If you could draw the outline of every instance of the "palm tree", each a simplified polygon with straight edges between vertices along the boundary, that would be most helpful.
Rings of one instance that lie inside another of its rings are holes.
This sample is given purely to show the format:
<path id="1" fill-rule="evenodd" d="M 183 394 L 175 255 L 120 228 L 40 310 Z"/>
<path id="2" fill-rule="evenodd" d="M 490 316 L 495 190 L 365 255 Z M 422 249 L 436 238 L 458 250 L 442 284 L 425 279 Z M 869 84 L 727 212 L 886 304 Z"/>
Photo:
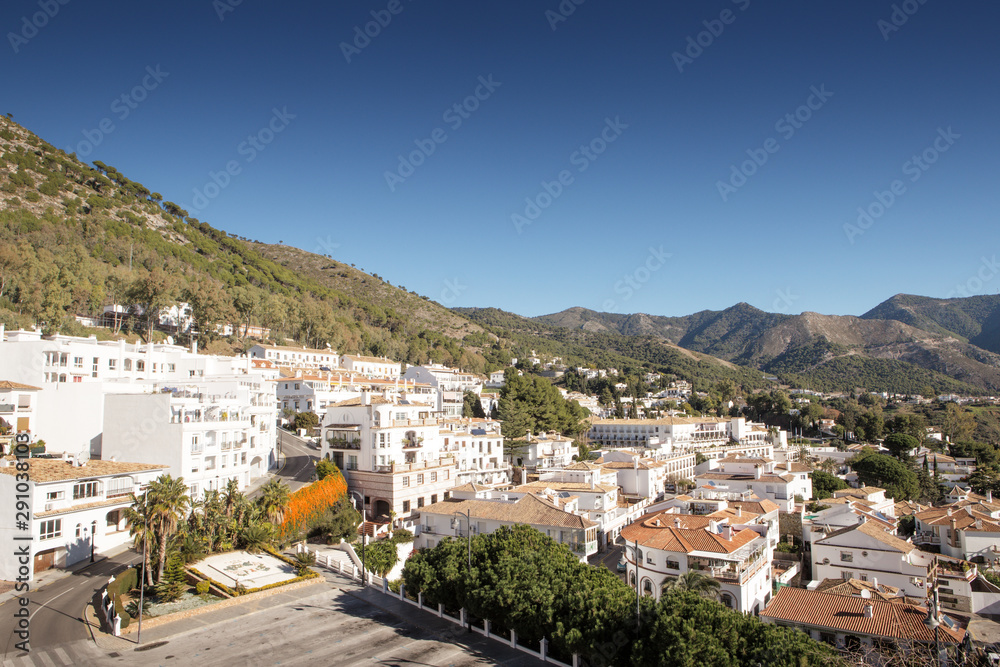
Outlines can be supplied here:
<path id="1" fill-rule="evenodd" d="M 258 500 L 259 505 L 268 520 L 275 524 L 281 524 L 284 517 L 284 513 L 290 499 L 290 494 L 289 487 L 283 482 L 276 479 L 272 479 L 263 486 L 261 490 L 261 495 Z"/>
<path id="2" fill-rule="evenodd" d="M 223 496 L 226 517 L 232 517 L 235 507 L 243 497 L 243 495 L 239 488 L 239 482 L 235 479 L 231 479 L 227 482 Z"/>
<path id="3" fill-rule="evenodd" d="M 175 479 L 168 475 L 162 475 L 149 484 L 147 493 L 148 513 L 149 521 L 155 533 L 158 543 L 158 572 L 156 580 L 158 582 L 162 579 L 167 559 L 167 540 L 178 530 L 178 525 L 185 513 L 189 503 L 188 490 L 182 478 Z"/>
<path id="4" fill-rule="evenodd" d="M 670 591 L 690 591 L 695 592 L 704 597 L 715 600 L 718 599 L 721 587 L 718 581 L 700 572 L 690 570 L 676 578 L 669 579 L 663 583 L 661 590 L 664 594 Z"/>
<path id="5" fill-rule="evenodd" d="M 135 550 L 145 555 L 145 560 L 143 564 L 143 571 L 145 575 L 146 585 L 153 586 L 152 574 L 150 565 L 156 538 L 152 526 L 149 521 L 147 499 L 146 494 L 139 498 L 134 494 L 130 494 L 131 506 L 124 509 L 124 514 L 127 521 Z"/>
<path id="6" fill-rule="evenodd" d="M 264 522 L 249 524 L 239 534 L 240 541 L 244 549 L 251 553 L 257 553 L 260 551 L 272 541 L 274 530 L 272 525 Z"/>

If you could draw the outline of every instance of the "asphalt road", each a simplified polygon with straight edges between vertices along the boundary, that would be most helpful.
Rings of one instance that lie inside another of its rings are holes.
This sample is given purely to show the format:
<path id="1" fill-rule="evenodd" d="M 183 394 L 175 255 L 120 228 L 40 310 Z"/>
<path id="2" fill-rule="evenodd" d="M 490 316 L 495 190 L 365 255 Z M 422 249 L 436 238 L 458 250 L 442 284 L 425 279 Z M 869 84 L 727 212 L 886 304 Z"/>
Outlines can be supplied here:
<path id="1" fill-rule="evenodd" d="M 142 557 L 131 550 L 94 564 L 77 573 L 66 576 L 29 593 L 30 646 L 33 651 L 59 648 L 83 640 L 90 643 L 90 634 L 82 617 L 85 606 L 91 602 L 99 589 L 107 582 L 109 577 L 122 569 L 125 564 L 136 562 Z M 0 652 L 6 658 L 21 653 L 14 647 L 20 640 L 15 634 L 15 620 L 12 614 L 19 609 L 17 599 L 12 599 L 0 606 Z"/>
<path id="2" fill-rule="evenodd" d="M 318 458 L 318 450 L 309 443 L 286 431 L 279 429 L 277 437 L 280 450 L 284 456 L 285 463 L 281 470 L 276 474 L 276 478 L 280 479 L 286 483 L 292 492 L 312 482 L 315 476 L 315 462 Z M 249 494 L 250 499 L 256 498 L 259 494 L 259 489 Z"/>

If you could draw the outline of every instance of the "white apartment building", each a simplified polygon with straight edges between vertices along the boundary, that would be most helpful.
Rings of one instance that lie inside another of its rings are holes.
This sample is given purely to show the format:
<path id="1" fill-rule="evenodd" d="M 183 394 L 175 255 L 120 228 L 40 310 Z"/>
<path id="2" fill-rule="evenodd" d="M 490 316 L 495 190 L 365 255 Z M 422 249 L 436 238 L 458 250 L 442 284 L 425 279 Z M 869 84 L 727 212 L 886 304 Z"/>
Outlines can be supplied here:
<path id="1" fill-rule="evenodd" d="M 481 395 L 485 380 L 482 376 L 437 364 L 408 367 L 402 378 L 433 386 L 437 390 L 438 398 L 437 411 L 447 418 L 459 417 L 463 416 L 464 393 L 469 390 L 477 395 Z"/>
<path id="2" fill-rule="evenodd" d="M 767 538 L 768 525 L 757 522 L 757 517 L 746 511 L 737 518 L 726 512 L 702 516 L 678 514 L 670 511 L 648 513 L 621 531 L 626 543 L 625 553 L 628 583 L 643 594 L 659 600 L 662 584 L 693 569 L 713 578 L 720 582 L 720 601 L 726 606 L 745 613 L 758 613 L 771 597 L 771 563 L 773 552 Z"/>
<path id="3" fill-rule="evenodd" d="M 808 475 L 787 473 L 779 474 L 775 469 L 775 462 L 769 459 L 759 458 L 740 458 L 731 456 L 718 461 L 719 468 L 695 475 L 695 482 L 698 487 L 707 486 L 735 492 L 750 490 L 757 496 L 773 501 L 785 512 L 792 512 L 795 508 L 795 499 L 797 495 L 804 500 L 812 497 L 812 482 Z"/>
<path id="4" fill-rule="evenodd" d="M 947 483 L 952 483 L 966 481 L 976 470 L 976 459 L 972 457 L 953 457 L 938 453 L 924 453 L 922 457 L 923 462 L 927 467 L 931 475 L 938 479 Z"/>
<path id="5" fill-rule="evenodd" d="M 503 438 L 501 431 L 501 422 L 486 418 L 460 418 L 456 419 L 442 419 L 439 434 L 441 441 L 441 452 L 455 459 L 457 468 L 456 474 L 457 484 L 471 483 L 485 485 L 500 485 L 509 484 L 511 480 L 511 466 L 505 461 Z"/>
<path id="6" fill-rule="evenodd" d="M 525 443 L 519 445 L 516 451 L 510 452 L 509 457 L 513 465 L 526 468 L 529 472 L 533 473 L 543 468 L 561 468 L 572 464 L 574 457 L 579 455 L 579 449 L 570 438 L 566 438 L 554 432 L 534 435 L 529 434 Z"/>
<path id="7" fill-rule="evenodd" d="M 675 482 L 685 479 L 690 480 L 694 478 L 695 462 L 695 453 L 670 453 L 660 450 L 611 450 L 606 452 L 596 462 L 602 465 L 605 470 L 614 470 L 617 476 L 617 484 L 626 496 L 657 499 L 669 489 L 673 490 Z"/>
<path id="8" fill-rule="evenodd" d="M 741 418 L 688 417 L 673 416 L 657 419 L 594 419 L 588 435 L 591 441 L 603 447 L 617 448 L 634 447 L 689 451 L 699 451 L 711 459 L 724 457 L 732 450 L 742 451 L 748 456 L 773 457 L 773 444 L 766 428 Z"/>
<path id="9" fill-rule="evenodd" d="M 274 371 L 260 366 L 248 357 L 228 357 L 197 354 L 196 345 L 190 349 L 176 345 L 127 343 L 123 340 L 99 341 L 94 337 L 87 338 L 67 336 L 42 337 L 38 331 L 16 331 L 4 333 L 0 324 L 0 378 L 39 387 L 36 399 L 34 435 L 46 441 L 48 451 L 67 451 L 74 455 L 84 451 L 94 457 L 102 457 L 102 436 L 105 420 L 105 395 L 149 392 L 157 382 L 177 386 L 181 383 L 209 378 L 269 377 Z M 128 415 L 119 415 L 120 419 L 128 419 Z"/>
<path id="10" fill-rule="evenodd" d="M 384 358 L 355 355 L 343 355 L 341 359 L 341 366 L 348 372 L 372 378 L 381 378 L 393 379 L 401 377 L 401 364 Z"/>
<path id="11" fill-rule="evenodd" d="M 250 348 L 249 354 L 252 358 L 268 360 L 279 366 L 296 366 L 313 369 L 337 369 L 340 365 L 340 357 L 337 352 L 329 348 L 325 349 L 316 349 L 292 346 L 266 345 L 259 344 Z"/>
<path id="12" fill-rule="evenodd" d="M 363 498 L 368 517 L 381 521 L 396 518 L 409 526 L 424 507 L 444 499 L 448 490 L 465 480 L 504 479 L 502 437 L 485 429 L 478 433 L 473 429 L 452 431 L 439 419 L 433 406 L 415 400 L 406 395 L 375 394 L 365 391 L 361 396 L 328 407 L 321 424 L 321 456 L 330 459 L 344 472 L 350 491 Z"/>
<path id="13" fill-rule="evenodd" d="M 428 506 L 422 510 L 415 543 L 415 548 L 433 548 L 445 538 L 466 539 L 471 528 L 472 535 L 491 534 L 501 527 L 525 524 L 547 535 L 560 544 L 565 544 L 582 562 L 586 562 L 587 557 L 597 552 L 597 524 L 583 517 L 565 510 L 563 503 L 556 501 L 547 501 L 528 493 L 516 499 L 508 496 L 492 497 L 488 499 L 464 498 L 457 497 Z"/>
<path id="14" fill-rule="evenodd" d="M 388 391 L 394 394 L 405 394 L 415 398 L 424 403 L 433 404 L 437 401 L 435 389 L 428 385 L 410 381 L 392 380 L 354 375 L 344 372 L 326 372 L 322 371 L 310 373 L 297 369 L 295 375 L 279 377 L 275 383 L 279 410 L 291 410 L 297 412 L 313 412 L 322 417 L 328 407 L 340 402 L 361 396 L 362 392 L 367 391 L 375 393 Z"/>
<path id="15" fill-rule="evenodd" d="M 926 597 L 928 581 L 936 572 L 943 605 L 964 611 L 972 611 L 972 582 L 978 575 L 976 565 L 968 561 L 920 551 L 913 543 L 893 535 L 882 523 L 862 516 L 856 525 L 832 532 L 825 538 L 812 542 L 813 579 L 859 579 L 863 581 L 874 581 L 896 587 L 907 596 Z"/>
<path id="16" fill-rule="evenodd" d="M 1000 505 L 984 501 L 971 504 L 959 504 L 942 507 L 930 508 L 915 514 L 916 530 L 913 539 L 915 544 L 932 548 L 937 547 L 942 554 L 965 560 L 981 559 L 986 562 L 995 564 L 1000 558 Z"/>
<path id="17" fill-rule="evenodd" d="M 504 368 L 490 373 L 488 379 L 485 384 L 487 387 L 499 388 L 503 386 L 505 382 L 504 375 Z"/>
<path id="18" fill-rule="evenodd" d="M 33 433 L 36 426 L 36 418 L 37 395 L 41 388 L 2 379 L 0 383 L 0 428 L 9 431 L 8 438 L 19 433 Z M 9 445 L 9 441 L 0 434 L 0 446 Z M 4 446 L 0 453 L 9 453 L 9 448 Z"/>
<path id="19" fill-rule="evenodd" d="M 220 490 L 231 479 L 235 479 L 243 489 L 277 464 L 276 437 L 276 404 L 271 383 L 249 374 L 239 379 L 204 380 L 176 385 L 152 385 L 153 393 L 131 394 L 110 394 L 105 397 L 102 459 L 115 458 L 147 463 L 160 462 L 167 465 L 170 475 L 184 478 L 192 497 L 200 498 L 204 490 Z"/>
<path id="20" fill-rule="evenodd" d="M 733 521 L 740 522 L 747 517 L 755 523 L 767 526 L 766 536 L 771 549 L 775 548 L 780 540 L 779 529 L 779 506 L 769 500 L 757 497 L 750 492 L 736 493 L 721 492 L 704 489 L 696 489 L 689 495 L 679 495 L 670 500 L 652 506 L 650 511 L 657 511 L 675 508 L 680 514 L 725 516 L 729 516 Z"/>
<path id="21" fill-rule="evenodd" d="M 163 465 L 75 459 L 29 459 L 28 482 L 17 482 L 14 457 L 0 458 L 0 492 L 13 514 L 15 498 L 24 495 L 32 508 L 29 530 L 17 530 L 13 518 L 0 524 L 0 579 L 12 581 L 18 578 L 21 566 L 27 566 L 29 581 L 38 572 L 54 567 L 66 567 L 90 558 L 92 551 L 97 554 L 130 542 L 129 527 L 122 511 L 130 505 L 130 493 L 139 494 L 148 483 L 167 470 Z"/>

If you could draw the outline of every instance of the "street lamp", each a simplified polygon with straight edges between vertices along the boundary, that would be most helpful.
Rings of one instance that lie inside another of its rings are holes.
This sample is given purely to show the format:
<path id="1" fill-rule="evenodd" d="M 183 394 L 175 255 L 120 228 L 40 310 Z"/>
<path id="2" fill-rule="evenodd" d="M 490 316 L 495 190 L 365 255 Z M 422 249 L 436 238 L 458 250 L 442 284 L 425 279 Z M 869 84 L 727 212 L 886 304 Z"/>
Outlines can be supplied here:
<path id="1" fill-rule="evenodd" d="M 140 583 L 140 598 L 137 637 L 137 645 L 141 644 L 141 633 L 143 613 L 145 584 L 147 573 L 147 545 L 149 537 L 148 530 L 148 514 L 146 510 L 146 506 L 148 495 L 148 487 L 143 495 L 143 518 L 144 522 L 143 535 L 142 579 Z"/>
<path id="2" fill-rule="evenodd" d="M 354 504 L 357 510 L 359 504 L 363 519 L 362 526 L 362 583 L 367 584 L 366 569 L 366 548 L 367 542 L 366 527 L 365 529 L 366 518 L 363 495 L 355 491 L 351 492 L 352 500 L 352 504 Z M 355 496 L 359 499 L 357 504 L 354 503 Z"/>
<path id="3" fill-rule="evenodd" d="M 95 562 L 95 541 L 97 526 L 97 522 L 95 519 L 92 523 L 91 536 L 91 547 L 90 562 L 93 563 Z"/>
<path id="4" fill-rule="evenodd" d="M 471 508 L 464 513 L 458 510 L 452 513 L 467 518 L 467 532 L 468 554 L 468 570 L 471 584 L 471 570 L 472 572 L 471 563 Z M 468 615 L 468 609 L 466 613 L 468 620 L 468 627 L 470 633 L 472 631 L 471 616 Z"/>

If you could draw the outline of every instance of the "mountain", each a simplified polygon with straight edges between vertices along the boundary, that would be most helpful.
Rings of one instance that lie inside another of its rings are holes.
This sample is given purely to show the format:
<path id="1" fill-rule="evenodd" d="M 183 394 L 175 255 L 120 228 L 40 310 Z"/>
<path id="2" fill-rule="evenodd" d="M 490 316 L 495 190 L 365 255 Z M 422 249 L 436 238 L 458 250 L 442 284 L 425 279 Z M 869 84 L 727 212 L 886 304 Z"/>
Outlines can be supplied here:
<path id="1" fill-rule="evenodd" d="M 594 332 L 653 336 L 687 349 L 756 368 L 780 376 L 783 381 L 825 389 L 852 389 L 861 385 L 873 390 L 920 393 L 928 384 L 940 393 L 948 391 L 971 393 L 1000 390 L 1000 355 L 993 351 L 1000 343 L 997 336 L 1000 301 L 993 297 L 944 300 L 896 296 L 861 317 L 824 315 L 810 312 L 794 315 L 768 313 L 743 302 L 721 311 L 703 311 L 683 317 L 609 314 L 577 308 L 535 318 L 548 325 Z"/>
<path id="2" fill-rule="evenodd" d="M 980 348 L 1000 354 L 1000 295 L 982 295 L 962 298 L 942 299 L 902 294 L 897 294 L 861 316 L 864 320 L 894 320 L 929 331 L 933 331 L 964 340 Z"/>

